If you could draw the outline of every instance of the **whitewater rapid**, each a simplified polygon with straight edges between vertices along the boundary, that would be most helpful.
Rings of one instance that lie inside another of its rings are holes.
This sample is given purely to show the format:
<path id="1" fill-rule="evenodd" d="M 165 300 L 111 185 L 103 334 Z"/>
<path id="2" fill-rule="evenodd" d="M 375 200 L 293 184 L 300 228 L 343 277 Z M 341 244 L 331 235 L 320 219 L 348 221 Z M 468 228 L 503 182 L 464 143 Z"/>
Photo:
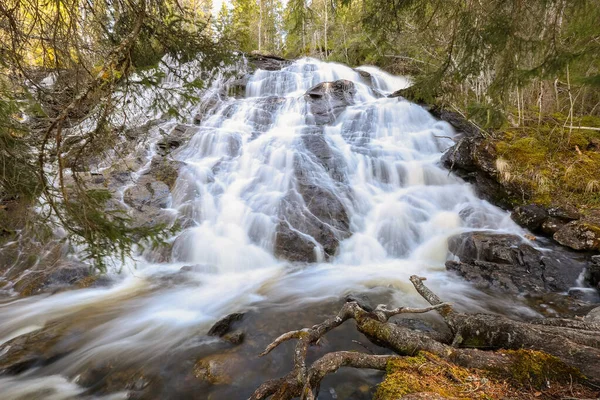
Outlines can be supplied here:
<path id="1" fill-rule="evenodd" d="M 108 288 L 84 289 L 20 299 L 0 304 L 0 344 L 57 323 L 84 330 L 58 360 L 16 376 L 0 378 L 1 399 L 36 398 L 43 389 L 50 399 L 93 398 L 78 384 L 81 373 L 102 362 L 159 363 L 164 355 L 194 346 L 204 346 L 216 340 L 205 336 L 212 323 L 232 312 L 297 309 L 336 300 L 350 293 L 382 294 L 391 305 L 422 305 L 422 300 L 416 296 L 408 279 L 413 273 L 427 277 L 429 285 L 443 298 L 471 311 L 486 310 L 488 296 L 446 273 L 444 263 L 448 258 L 447 237 L 468 230 L 484 229 L 523 234 L 505 212 L 478 198 L 470 186 L 440 166 L 440 158 L 456 134 L 448 123 L 434 119 L 424 108 L 399 98 L 387 98 L 388 94 L 411 85 L 408 79 L 387 74 L 374 67 L 355 68 L 303 58 L 278 71 L 257 70 L 247 81 L 245 97 L 222 96 L 202 120 L 190 142 L 172 155 L 182 165 L 169 207 L 186 222 L 184 230 L 173 239 L 172 263 L 151 263 L 138 256 L 135 266 L 127 266 Z M 338 234 L 339 228 L 330 228 L 339 241 L 335 255 L 328 254 L 322 244 L 307 232 L 296 232 L 303 240 L 314 244 L 314 262 L 289 262 L 277 256 L 276 245 L 279 224 L 287 222 L 281 203 L 293 201 L 303 219 L 315 217 L 299 194 L 298 165 L 312 183 L 331 195 L 343 208 L 349 220 L 348 234 Z M 315 120 L 305 93 L 317 84 L 342 80 L 352 81 L 356 90 L 353 100 L 333 122 L 315 129 Z M 334 172 L 320 164 L 305 142 L 308 131 L 321 136 L 338 167 Z M 508 309 L 519 306 L 495 297 L 492 302 Z M 275 324 L 267 327 L 274 338 L 281 332 Z M 169 131 L 176 125 L 172 120 L 159 128 Z M 114 394 L 112 398 L 125 398 L 126 392 Z M 226 81 L 215 83 L 217 89 Z"/>

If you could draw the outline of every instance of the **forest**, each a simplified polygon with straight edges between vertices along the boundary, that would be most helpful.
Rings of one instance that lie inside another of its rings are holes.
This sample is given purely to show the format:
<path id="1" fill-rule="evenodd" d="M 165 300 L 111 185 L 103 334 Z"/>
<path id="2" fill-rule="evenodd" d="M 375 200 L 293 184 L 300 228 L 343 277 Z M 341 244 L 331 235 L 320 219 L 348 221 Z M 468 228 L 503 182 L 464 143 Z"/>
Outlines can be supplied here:
<path id="1" fill-rule="evenodd" d="M 512 398 L 591 399 L 600 394 L 600 0 L 223 0 L 3 0 L 0 5 L 0 398 L 15 399 L 178 398 L 203 399 L 377 399 Z"/>

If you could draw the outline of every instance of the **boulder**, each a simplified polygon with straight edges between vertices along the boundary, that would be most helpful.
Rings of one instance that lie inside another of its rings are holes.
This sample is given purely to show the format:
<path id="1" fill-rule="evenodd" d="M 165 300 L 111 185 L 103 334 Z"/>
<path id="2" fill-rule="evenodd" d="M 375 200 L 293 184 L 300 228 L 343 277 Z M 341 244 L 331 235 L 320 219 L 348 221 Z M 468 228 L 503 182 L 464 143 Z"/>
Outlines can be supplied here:
<path id="1" fill-rule="evenodd" d="M 560 228 L 553 236 L 554 240 L 563 245 L 576 250 L 596 251 L 600 250 L 600 225 L 598 225 L 593 221 L 583 219 L 575 221 L 572 221 Z"/>
<path id="2" fill-rule="evenodd" d="M 511 209 L 517 199 L 527 198 L 527 193 L 523 193 L 522 189 L 509 182 L 505 182 L 499 179 L 499 173 L 496 166 L 497 154 L 494 145 L 484 140 L 479 136 L 470 133 L 465 135 L 458 142 L 444 153 L 441 159 L 442 165 L 452 171 L 467 182 L 472 183 L 477 194 L 486 200 L 505 209 Z"/>
<path id="3" fill-rule="evenodd" d="M 542 223 L 541 227 L 541 231 L 545 234 L 549 236 L 551 236 L 559 230 L 564 226 L 566 222 L 565 221 L 555 217 L 549 217 Z"/>
<path id="4" fill-rule="evenodd" d="M 346 80 L 339 80 L 332 82 L 322 82 L 308 90 L 305 94 L 305 98 L 308 104 L 311 114 L 307 116 L 307 124 L 324 125 L 333 123 L 342 112 L 350 105 L 354 104 L 354 97 L 356 94 L 356 89 L 353 82 Z"/>
<path id="5" fill-rule="evenodd" d="M 247 59 L 250 67 L 257 69 L 261 69 L 269 71 L 276 71 L 291 65 L 292 61 L 277 56 L 271 55 L 265 55 L 254 53 L 247 55 Z"/>
<path id="6" fill-rule="evenodd" d="M 578 260 L 567 252 L 550 250 L 542 252 L 529 245 L 520 236 L 505 234 L 499 234 L 492 232 L 467 232 L 449 238 L 448 243 L 449 251 L 461 261 L 448 261 L 446 265 L 447 269 L 452 271 L 481 288 L 489 288 L 515 294 L 521 293 L 538 294 L 549 292 L 564 292 L 574 285 L 585 265 L 583 261 Z"/>
<path id="7" fill-rule="evenodd" d="M 534 204 L 528 204 L 530 205 L 520 206 L 515 208 L 510 217 L 518 224 L 528 229 L 533 232 L 538 231 L 542 226 L 548 217 L 547 211 L 542 207 L 538 205 Z"/>

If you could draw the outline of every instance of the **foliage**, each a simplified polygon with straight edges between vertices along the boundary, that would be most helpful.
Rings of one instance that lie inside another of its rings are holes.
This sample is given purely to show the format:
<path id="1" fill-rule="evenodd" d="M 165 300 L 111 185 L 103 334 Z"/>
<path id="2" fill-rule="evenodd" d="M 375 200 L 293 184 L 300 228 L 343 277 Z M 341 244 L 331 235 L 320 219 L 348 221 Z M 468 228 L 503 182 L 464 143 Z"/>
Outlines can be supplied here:
<path id="1" fill-rule="evenodd" d="M 127 120 L 127 104 L 138 87 L 156 90 L 154 106 L 159 109 L 176 112 L 170 97 L 159 94 L 173 86 L 165 84 L 170 66 L 194 60 L 198 69 L 208 72 L 198 77 L 177 76 L 185 81 L 178 89 L 177 96 L 185 101 L 193 100 L 196 92 L 210 76 L 209 71 L 230 60 L 227 38 L 215 38 L 209 18 L 210 3 L 194 0 L 179 2 L 168 0 L 102 1 L 61 0 L 50 2 L 39 0 L 8 0 L 0 4 L 0 94 L 0 166 L 0 202 L 19 202 L 38 206 L 39 212 L 35 221 L 27 222 L 66 231 L 70 243 L 82 251 L 101 270 L 105 270 L 107 259 L 115 256 L 123 258 L 140 245 L 156 245 L 171 231 L 166 226 L 146 227 L 132 227 L 129 219 L 121 210 L 106 208 L 111 193 L 89 189 L 85 179 L 80 178 L 94 157 L 102 157 L 117 144 L 123 122 Z"/>

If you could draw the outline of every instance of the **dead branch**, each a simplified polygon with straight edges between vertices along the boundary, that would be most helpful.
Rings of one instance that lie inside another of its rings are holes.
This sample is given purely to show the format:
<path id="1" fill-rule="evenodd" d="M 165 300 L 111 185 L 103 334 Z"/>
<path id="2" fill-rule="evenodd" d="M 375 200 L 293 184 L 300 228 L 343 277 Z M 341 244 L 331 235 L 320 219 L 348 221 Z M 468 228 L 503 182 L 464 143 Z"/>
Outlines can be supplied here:
<path id="1" fill-rule="evenodd" d="M 284 333 L 267 346 L 261 356 L 267 355 L 282 343 L 294 339 L 298 340 L 294 354 L 294 368 L 286 376 L 263 383 L 249 399 L 256 400 L 270 398 L 280 400 L 296 398 L 314 399 L 314 393 L 324 376 L 344 366 L 384 370 L 389 361 L 400 356 L 411 356 L 421 351 L 426 351 L 455 364 L 466 367 L 509 373 L 519 360 L 503 352 L 489 351 L 504 349 L 509 350 L 530 349 L 542 351 L 556 357 L 569 366 L 577 368 L 592 382 L 600 381 L 600 337 L 597 325 L 578 321 L 555 319 L 548 323 L 537 321 L 531 323 L 516 321 L 498 315 L 458 313 L 422 283 L 425 279 L 413 275 L 410 280 L 420 295 L 430 303 L 432 307 L 418 308 L 399 307 L 392 310 L 381 304 L 373 312 L 368 312 L 356 302 L 346 302 L 336 316 L 312 327 Z M 324 335 L 350 319 L 355 320 L 357 329 L 374 343 L 392 349 L 398 355 L 386 356 L 349 352 L 328 353 L 307 367 L 306 358 L 308 348 L 318 342 Z M 387 321 L 393 316 L 405 313 L 422 313 L 435 310 L 440 313 L 454 334 L 453 346 L 443 343 L 424 333 L 411 330 Z M 478 348 L 471 348 L 475 342 Z"/>

